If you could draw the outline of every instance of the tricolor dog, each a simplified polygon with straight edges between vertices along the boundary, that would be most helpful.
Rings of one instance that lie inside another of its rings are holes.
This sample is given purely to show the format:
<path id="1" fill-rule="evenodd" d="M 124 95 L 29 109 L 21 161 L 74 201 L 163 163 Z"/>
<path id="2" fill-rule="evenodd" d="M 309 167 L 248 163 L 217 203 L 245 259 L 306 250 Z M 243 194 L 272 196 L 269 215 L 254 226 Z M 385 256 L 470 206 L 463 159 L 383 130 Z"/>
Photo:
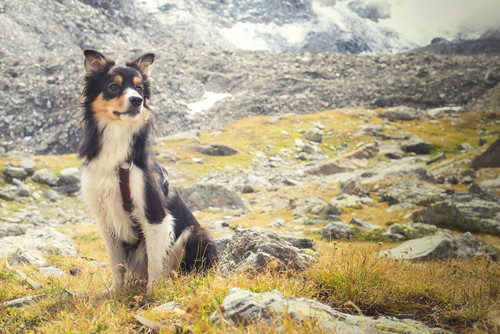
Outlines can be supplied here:
<path id="1" fill-rule="evenodd" d="M 98 224 L 107 249 L 112 270 L 113 288 L 118 289 L 127 278 L 146 279 L 148 291 L 166 274 L 178 269 L 187 270 L 208 268 L 216 263 L 218 256 L 214 241 L 208 232 L 201 227 L 174 187 L 169 184 L 167 172 L 156 162 L 151 146 L 153 125 L 152 112 L 148 104 L 151 97 L 151 80 L 148 72 L 154 60 L 154 54 L 147 53 L 123 66 L 118 66 L 98 51 L 86 49 L 84 53 L 85 75 L 81 98 L 82 106 L 81 123 L 83 131 L 78 154 L 85 159 L 81 169 L 82 197 Z"/>

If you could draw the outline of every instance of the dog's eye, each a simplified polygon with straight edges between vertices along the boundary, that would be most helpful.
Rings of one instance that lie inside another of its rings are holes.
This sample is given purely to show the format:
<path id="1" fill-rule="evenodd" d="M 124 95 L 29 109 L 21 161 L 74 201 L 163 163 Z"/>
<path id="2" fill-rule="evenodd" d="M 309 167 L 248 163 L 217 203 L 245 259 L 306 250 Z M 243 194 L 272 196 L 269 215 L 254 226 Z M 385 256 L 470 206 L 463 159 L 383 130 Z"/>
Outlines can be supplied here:
<path id="1" fill-rule="evenodd" d="M 118 92 L 120 89 L 120 85 L 119 85 L 115 83 L 111 84 L 108 87 L 108 89 L 112 92 Z"/>
<path id="2" fill-rule="evenodd" d="M 139 85 L 139 86 L 136 87 L 136 91 L 140 93 L 144 92 L 143 91 L 143 87 Z"/>

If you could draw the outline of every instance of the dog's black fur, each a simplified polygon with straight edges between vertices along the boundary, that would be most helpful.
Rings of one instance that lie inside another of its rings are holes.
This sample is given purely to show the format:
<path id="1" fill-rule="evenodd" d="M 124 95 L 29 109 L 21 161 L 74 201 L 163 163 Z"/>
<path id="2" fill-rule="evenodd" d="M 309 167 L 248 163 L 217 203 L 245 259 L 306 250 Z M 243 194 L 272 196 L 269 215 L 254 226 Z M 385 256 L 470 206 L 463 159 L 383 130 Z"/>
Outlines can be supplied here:
<path id="1" fill-rule="evenodd" d="M 125 67 L 115 66 L 115 62 L 96 51 L 86 49 L 85 54 L 86 73 L 81 97 L 82 103 L 81 123 L 83 131 L 79 149 L 79 156 L 86 159 L 82 168 L 92 163 L 102 152 L 103 146 L 107 144 L 103 135 L 108 122 L 121 122 L 122 117 L 135 117 L 133 121 L 139 124 L 139 129 L 133 135 L 126 160 L 132 161 L 135 168 L 139 168 L 143 174 L 145 200 L 144 214 L 149 224 L 161 224 L 168 215 L 174 216 L 174 240 L 178 240 L 184 231 L 190 230 L 189 235 L 186 240 L 180 269 L 187 271 L 202 268 L 209 268 L 217 262 L 218 256 L 214 241 L 208 232 L 202 228 L 175 188 L 166 182 L 162 168 L 156 161 L 151 146 L 152 141 L 153 123 L 151 115 L 151 110 L 147 103 L 151 96 L 151 80 L 149 74 L 149 67 L 153 62 L 154 54 L 146 54 L 131 62 L 127 62 Z M 133 225 L 138 242 L 147 242 L 141 232 L 141 226 L 132 218 L 122 223 Z M 133 92 L 133 97 L 128 97 L 129 101 L 122 102 L 125 98 L 125 92 Z M 124 248 L 130 247 L 126 240 L 122 240 Z M 120 109 L 110 112 L 111 108 Z M 118 165 L 112 167 L 118 169 Z M 138 109 L 139 103 L 142 108 Z"/>

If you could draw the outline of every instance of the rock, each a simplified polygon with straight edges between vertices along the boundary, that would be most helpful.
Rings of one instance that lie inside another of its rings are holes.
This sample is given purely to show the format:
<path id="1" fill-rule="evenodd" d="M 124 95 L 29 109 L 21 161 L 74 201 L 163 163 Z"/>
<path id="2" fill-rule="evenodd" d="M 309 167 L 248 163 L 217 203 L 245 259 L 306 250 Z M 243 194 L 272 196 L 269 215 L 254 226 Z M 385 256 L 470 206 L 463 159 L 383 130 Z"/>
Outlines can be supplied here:
<path id="1" fill-rule="evenodd" d="M 387 230 L 382 233 L 383 236 L 395 241 L 407 240 L 421 238 L 429 235 L 433 235 L 437 233 L 437 226 L 433 225 L 421 223 L 411 223 L 407 224 L 395 223 L 390 226 Z"/>
<path id="2" fill-rule="evenodd" d="M 37 267 L 42 267 L 47 265 L 47 260 L 37 252 L 30 252 L 20 248 L 18 248 L 14 253 L 10 255 L 9 260 L 9 264 L 25 264 Z"/>
<path id="3" fill-rule="evenodd" d="M 209 184 L 196 184 L 188 187 L 184 187 L 179 189 L 181 196 L 191 210 L 203 210 L 209 208 L 222 208 L 248 211 L 248 209 L 240 198 L 237 193 L 221 185 Z"/>
<path id="4" fill-rule="evenodd" d="M 282 270 L 293 269 L 298 271 L 308 269 L 318 255 L 316 248 L 315 242 L 306 238 L 283 237 L 273 232 L 259 228 L 251 228 L 249 229 L 237 229 L 227 244 L 221 255 L 221 260 L 219 266 L 220 272 L 233 272 L 237 270 L 244 270 L 248 268 L 258 269 L 267 268 L 274 270 Z"/>
<path id="5" fill-rule="evenodd" d="M 14 223 L 10 222 L 6 223 L 0 222 L 0 238 L 6 237 L 9 236 L 17 236 L 25 234 L 28 228 L 31 228 L 32 226 L 31 224 L 21 223 Z"/>
<path id="6" fill-rule="evenodd" d="M 63 169 L 60 174 L 59 184 L 63 185 L 70 185 L 79 183 L 80 181 L 79 169 L 76 167 L 71 167 L 69 168 Z"/>
<path id="7" fill-rule="evenodd" d="M 322 130 L 317 128 L 318 127 L 314 127 L 310 129 L 305 133 L 305 138 L 308 140 L 319 143 L 323 142 L 322 141 L 323 136 L 323 132 Z"/>
<path id="8" fill-rule="evenodd" d="M 352 226 L 351 226 L 340 221 L 335 221 L 330 223 L 323 227 L 321 233 L 324 239 L 329 240 L 346 238 L 347 239 L 353 238 L 353 234 L 351 234 Z"/>
<path id="9" fill-rule="evenodd" d="M 367 160 L 377 155 L 378 149 L 376 144 L 368 144 L 340 157 L 333 158 L 314 167 L 306 171 L 308 174 L 323 175 L 327 175 L 351 171 L 366 168 L 368 164 Z"/>
<path id="10" fill-rule="evenodd" d="M 414 153 L 418 155 L 426 155 L 430 153 L 430 150 L 432 146 L 431 144 L 417 138 L 407 141 L 402 143 L 402 147 L 404 152 L 410 153 Z"/>
<path id="11" fill-rule="evenodd" d="M 414 180 L 410 180 L 408 181 L 398 181 L 392 184 L 388 189 L 380 190 L 379 193 L 383 201 L 387 201 L 391 205 L 402 203 L 418 206 L 426 206 L 430 204 L 443 199 L 443 190 L 436 186 Z"/>
<path id="12" fill-rule="evenodd" d="M 208 145 L 199 146 L 195 147 L 195 150 L 203 154 L 209 155 L 212 156 L 229 156 L 238 153 L 238 151 L 230 147 L 225 145 L 215 144 L 206 144 Z"/>
<path id="13" fill-rule="evenodd" d="M 487 150 L 480 155 L 474 158 L 471 164 L 471 168 L 476 169 L 491 167 L 491 168 L 500 167 L 500 139 L 498 139 L 487 148 Z"/>
<path id="14" fill-rule="evenodd" d="M 52 189 L 51 189 L 46 192 L 45 193 L 45 197 L 51 201 L 54 202 L 59 200 L 60 198 L 60 196 L 58 192 Z"/>
<path id="15" fill-rule="evenodd" d="M 445 333 L 440 329 L 430 328 L 416 321 L 409 319 L 399 319 L 383 317 L 372 318 L 341 313 L 328 306 L 314 300 L 286 295 L 276 290 L 263 293 L 257 293 L 239 288 L 231 288 L 221 304 L 224 319 L 236 327 L 244 326 L 253 323 L 264 322 L 275 327 L 278 332 L 283 331 L 282 327 L 285 318 L 290 318 L 295 321 L 302 323 L 314 324 L 321 332 L 338 333 L 406 333 L 410 334 L 423 333 Z M 216 322 L 220 321 L 221 314 L 217 311 L 212 314 L 210 320 Z"/>
<path id="16" fill-rule="evenodd" d="M 465 151 L 473 148 L 473 146 L 468 143 L 462 143 L 458 146 L 458 150 L 461 151 Z M 499 152 L 500 154 L 500 151 Z"/>
<path id="17" fill-rule="evenodd" d="M 420 221 L 442 227 L 474 232 L 485 232 L 500 236 L 500 203 L 488 201 L 478 198 L 470 194 L 460 193 L 453 195 L 450 199 L 428 205 L 426 208 L 413 213 L 411 218 L 415 223 Z"/>
<path id="18" fill-rule="evenodd" d="M 36 166 L 34 162 L 30 159 L 29 158 L 25 158 L 20 161 L 19 167 L 23 168 L 28 174 L 28 175 L 32 175 L 35 171 L 36 170 Z"/>
<path id="19" fill-rule="evenodd" d="M 71 239 L 51 227 L 45 227 L 26 231 L 26 234 L 18 236 L 8 236 L 0 239 L 0 257 L 6 257 L 14 252 L 19 248 L 31 252 L 38 252 L 42 254 L 51 255 L 51 254 L 67 256 L 77 256 L 77 246 Z"/>
<path id="20" fill-rule="evenodd" d="M 28 176 L 28 174 L 24 168 L 20 167 L 11 166 L 7 166 L 4 170 L 3 173 L 5 181 L 9 183 L 14 179 L 23 180 Z"/>
<path id="21" fill-rule="evenodd" d="M 32 176 L 33 180 L 39 183 L 46 184 L 50 186 L 56 186 L 59 180 L 57 176 L 51 171 L 50 170 L 45 168 L 46 169 L 41 169 L 36 171 Z"/>
<path id="22" fill-rule="evenodd" d="M 390 159 L 401 159 L 405 157 L 405 154 L 401 148 L 397 145 L 393 145 L 391 146 L 385 146 L 381 148 L 379 154 L 386 157 Z"/>
<path id="23" fill-rule="evenodd" d="M 475 237 L 468 232 L 461 235 L 453 235 L 446 233 L 440 233 L 436 235 L 407 241 L 392 249 L 380 253 L 380 256 L 386 256 L 398 259 L 438 260 L 452 257 L 456 257 L 462 259 L 467 259 L 476 256 L 486 256 L 492 260 L 497 261 L 498 256 L 494 250 L 489 247 L 481 240 Z"/>
<path id="24" fill-rule="evenodd" d="M 379 226 L 374 224 L 368 223 L 361 219 L 354 218 L 353 217 L 349 223 L 352 226 L 359 229 L 364 232 L 374 231 L 375 230 L 379 230 L 380 228 Z"/>
<path id="25" fill-rule="evenodd" d="M 421 118 L 420 117 L 420 116 L 415 108 L 410 107 L 406 106 L 396 106 L 398 107 L 393 107 L 388 109 L 385 111 L 380 113 L 378 116 L 382 118 L 388 119 L 390 121 L 407 121 L 417 119 Z"/>
<path id="26" fill-rule="evenodd" d="M 329 215 L 339 215 L 343 213 L 343 209 L 338 206 L 334 206 L 318 198 L 311 197 L 306 199 L 303 203 L 297 206 L 292 212 L 293 214 L 298 215 L 304 214 L 308 215 L 312 215 L 316 217 L 325 217 Z"/>
<path id="27" fill-rule="evenodd" d="M 245 184 L 253 188 L 257 188 L 270 186 L 271 185 L 270 181 L 266 178 L 264 177 L 258 176 L 251 174 L 249 174 L 246 179 Z"/>
<path id="28" fill-rule="evenodd" d="M 31 195 L 30 187 L 26 184 L 20 181 L 16 181 L 18 182 L 15 182 L 17 186 L 17 195 L 20 197 L 27 197 Z"/>
<path id="29" fill-rule="evenodd" d="M 54 266 L 49 266 L 51 267 L 47 267 L 39 268 L 39 272 L 46 275 L 53 276 L 62 277 L 66 276 L 66 273 L 59 268 L 58 268 Z"/>
<path id="30" fill-rule="evenodd" d="M 2 199 L 6 201 L 14 201 L 15 199 L 14 191 L 9 189 L 4 188 L 0 188 L 0 199 Z"/>
<path id="31" fill-rule="evenodd" d="M 345 194 L 341 194 L 337 195 L 329 201 L 329 204 L 334 207 L 349 208 L 359 209 L 362 208 L 362 204 L 371 204 L 372 202 L 371 198 L 365 197 L 359 197 L 355 195 Z"/>
<path id="32" fill-rule="evenodd" d="M 285 222 L 284 220 L 280 218 L 276 218 L 275 220 L 267 225 L 267 227 L 272 228 L 279 228 L 283 226 Z"/>

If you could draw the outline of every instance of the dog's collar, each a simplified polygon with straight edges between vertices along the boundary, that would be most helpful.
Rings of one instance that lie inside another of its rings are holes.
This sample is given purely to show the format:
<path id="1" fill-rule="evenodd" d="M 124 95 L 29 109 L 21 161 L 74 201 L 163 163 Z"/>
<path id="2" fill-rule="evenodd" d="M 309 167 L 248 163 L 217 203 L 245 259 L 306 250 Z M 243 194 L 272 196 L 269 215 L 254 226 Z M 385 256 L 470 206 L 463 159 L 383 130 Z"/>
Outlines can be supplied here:
<path id="1" fill-rule="evenodd" d="M 119 165 L 119 182 L 122 199 L 122 205 L 125 211 L 130 213 L 133 211 L 134 207 L 131 196 L 130 187 L 130 171 L 133 166 L 133 158 L 130 159 Z"/>

